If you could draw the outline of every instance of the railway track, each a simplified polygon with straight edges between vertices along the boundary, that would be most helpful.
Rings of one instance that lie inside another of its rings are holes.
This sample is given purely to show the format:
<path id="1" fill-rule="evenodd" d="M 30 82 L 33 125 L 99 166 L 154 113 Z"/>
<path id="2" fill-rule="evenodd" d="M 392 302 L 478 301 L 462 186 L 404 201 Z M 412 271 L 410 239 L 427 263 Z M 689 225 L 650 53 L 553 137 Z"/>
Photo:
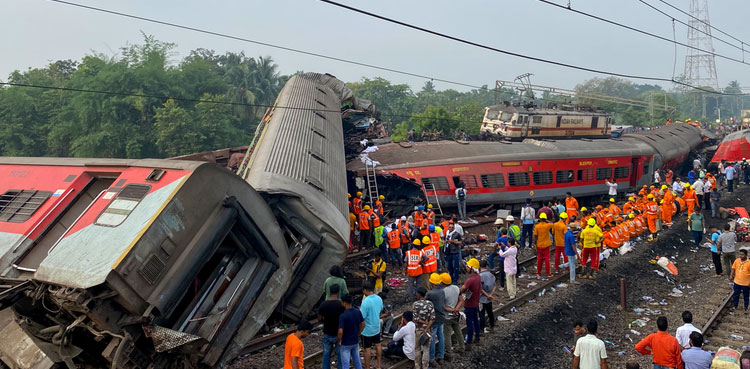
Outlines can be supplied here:
<path id="1" fill-rule="evenodd" d="M 523 281 L 526 285 L 518 284 L 519 294 L 515 299 L 504 302 L 502 305 L 494 309 L 495 315 L 501 315 L 509 313 L 513 308 L 517 308 L 529 302 L 529 300 L 536 299 L 542 290 L 548 290 L 568 277 L 568 273 L 562 273 L 554 276 L 546 281 L 542 281 L 534 280 L 537 284 L 533 286 L 528 286 L 528 279 Z M 383 357 L 383 366 L 393 369 L 399 369 L 408 367 L 413 364 L 407 359 L 399 361 Z M 319 367 L 322 359 L 323 350 L 312 353 L 304 358 L 305 367 Z M 519 268 L 533 266 L 537 260 L 535 256 L 519 262 Z M 401 318 L 400 314 L 394 317 L 394 324 L 398 324 Z M 382 344 L 387 346 L 387 341 L 383 340 Z M 464 325 L 462 329 L 465 334 L 466 325 Z"/>
<path id="2" fill-rule="evenodd" d="M 750 316 L 743 313 L 742 302 L 737 310 L 732 310 L 732 290 L 723 299 L 713 314 L 708 320 L 701 330 L 705 337 L 705 343 L 704 348 L 709 351 L 716 351 L 721 347 L 730 347 L 737 350 L 742 351 L 750 341 Z"/>

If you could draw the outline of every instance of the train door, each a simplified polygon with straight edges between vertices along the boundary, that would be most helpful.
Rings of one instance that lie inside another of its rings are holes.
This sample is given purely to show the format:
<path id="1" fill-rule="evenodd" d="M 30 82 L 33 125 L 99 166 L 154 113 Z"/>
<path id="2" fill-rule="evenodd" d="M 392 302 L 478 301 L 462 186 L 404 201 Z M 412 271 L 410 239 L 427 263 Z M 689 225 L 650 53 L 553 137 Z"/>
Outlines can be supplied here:
<path id="1" fill-rule="evenodd" d="M 591 129 L 596 129 L 598 126 L 598 118 L 600 117 L 594 116 L 591 121 Z"/>
<path id="2" fill-rule="evenodd" d="M 630 175 L 630 182 L 629 184 L 631 188 L 635 188 L 637 186 L 638 176 L 639 172 L 640 174 L 639 167 L 640 159 L 638 158 L 633 158 L 632 161 L 632 165 Z"/>

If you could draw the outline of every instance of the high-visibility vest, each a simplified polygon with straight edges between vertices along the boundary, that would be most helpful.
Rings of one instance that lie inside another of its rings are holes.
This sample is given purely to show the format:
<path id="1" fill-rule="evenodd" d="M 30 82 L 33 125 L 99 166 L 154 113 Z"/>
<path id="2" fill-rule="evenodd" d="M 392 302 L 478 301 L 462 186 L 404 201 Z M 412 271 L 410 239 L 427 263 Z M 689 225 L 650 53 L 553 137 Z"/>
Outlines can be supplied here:
<path id="1" fill-rule="evenodd" d="M 375 208 L 379 215 L 383 215 L 383 205 L 381 201 L 379 200 L 378 199 L 375 203 Z"/>
<path id="2" fill-rule="evenodd" d="M 625 203 L 622 208 L 623 212 L 624 213 L 628 213 L 632 212 L 633 208 L 634 208 L 633 204 L 629 201 Z"/>
<path id="3" fill-rule="evenodd" d="M 353 207 L 353 212 L 356 214 L 354 215 L 359 215 L 362 211 L 362 202 L 361 198 L 354 198 L 352 201 Z"/>
<path id="4" fill-rule="evenodd" d="M 370 219 L 371 219 L 374 228 L 380 226 L 380 219 L 378 215 L 376 214 L 375 214 L 374 210 L 370 209 L 370 210 L 368 213 Z"/>
<path id="5" fill-rule="evenodd" d="M 439 249 L 440 245 L 440 236 L 438 232 L 433 232 L 429 234 L 431 240 L 431 244 Z"/>
<path id="6" fill-rule="evenodd" d="M 360 212 L 358 216 L 359 218 L 359 229 L 362 230 L 368 230 L 370 229 L 369 218 L 369 214 L 366 212 Z"/>
<path id="7" fill-rule="evenodd" d="M 610 204 L 609 209 L 611 213 L 615 216 L 619 215 L 621 213 L 621 209 L 615 204 Z"/>
<path id="8" fill-rule="evenodd" d="M 434 273 L 437 269 L 437 259 L 438 249 L 436 245 L 430 244 L 422 249 L 422 253 L 423 252 L 427 259 L 424 264 L 422 270 L 423 273 Z"/>
<path id="9" fill-rule="evenodd" d="M 400 248 L 401 245 L 399 233 L 399 230 L 395 229 L 387 233 L 387 237 L 389 246 L 389 248 L 393 249 Z"/>
<path id="10" fill-rule="evenodd" d="M 421 267 L 422 251 L 420 250 L 413 249 L 406 252 L 407 266 L 407 275 L 413 277 L 419 277 L 422 273 L 422 265 Z"/>
<path id="11" fill-rule="evenodd" d="M 382 226 L 378 226 L 374 228 L 374 242 L 376 247 L 379 247 L 384 241 L 383 235 L 384 227 Z"/>
<path id="12" fill-rule="evenodd" d="M 428 211 L 426 216 L 425 219 L 426 220 L 428 225 L 434 224 L 433 223 L 434 218 L 435 214 L 434 211 L 430 210 L 431 211 Z"/>
<path id="13" fill-rule="evenodd" d="M 626 224 L 627 224 L 629 234 L 631 239 L 635 238 L 637 236 L 636 229 L 636 222 L 632 220 L 628 220 Z"/>
<path id="14" fill-rule="evenodd" d="M 658 206 L 654 201 L 647 203 L 646 211 L 646 215 L 655 217 L 657 215 L 658 207 Z"/>
<path id="15" fill-rule="evenodd" d="M 429 235 L 429 230 L 426 217 L 421 220 L 420 229 L 420 234 L 425 235 Z"/>
<path id="16" fill-rule="evenodd" d="M 413 218 L 415 222 L 416 226 L 417 225 L 421 224 L 421 221 L 423 218 L 424 217 L 422 212 L 418 210 L 416 211 L 414 211 Z"/>
<path id="17" fill-rule="evenodd" d="M 398 225 L 399 231 L 399 233 L 401 237 L 401 242 L 405 244 L 409 244 L 411 237 L 411 233 L 410 231 L 408 222 L 404 221 L 403 221 Z"/>

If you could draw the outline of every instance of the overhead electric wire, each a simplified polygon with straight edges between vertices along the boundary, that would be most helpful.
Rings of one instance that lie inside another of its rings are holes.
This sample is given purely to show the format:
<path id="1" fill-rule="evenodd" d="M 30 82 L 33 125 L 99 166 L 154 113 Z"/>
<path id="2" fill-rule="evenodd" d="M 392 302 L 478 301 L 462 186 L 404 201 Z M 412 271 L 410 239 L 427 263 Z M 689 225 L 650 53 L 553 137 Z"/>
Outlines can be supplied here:
<path id="1" fill-rule="evenodd" d="M 467 87 L 476 88 L 481 88 L 485 86 L 478 86 L 420 74 L 412 72 L 408 72 L 395 69 L 322 54 L 250 39 L 246 38 L 174 23 L 125 13 L 76 3 L 63 0 L 48 0 L 53 2 L 86 9 L 168 26 L 235 40 L 241 41 L 317 57 L 394 73 Z M 443 37 L 485 48 L 510 55 L 565 67 L 595 73 L 627 78 L 657 81 L 670 82 L 701 91 L 714 94 L 731 95 L 741 95 L 714 91 L 669 78 L 642 76 L 611 72 L 552 61 L 488 47 L 431 31 L 386 18 L 385 20 L 425 32 L 436 34 Z M 339 6 L 368 15 L 376 17 L 380 16 L 363 11 L 330 1 L 321 0 L 330 4 Z"/>
<path id="2" fill-rule="evenodd" d="M 719 91 L 715 91 L 693 85 L 671 78 L 647 76 L 613 72 L 587 67 L 580 66 L 568 63 L 528 55 L 516 52 L 506 50 L 457 37 L 394 19 L 357 8 L 329 0 L 319 0 L 321 1 L 344 9 L 405 27 L 460 43 L 495 52 L 535 61 L 558 66 L 595 73 L 626 78 L 657 81 L 670 82 L 697 90 L 714 94 L 735 96 L 740 95 L 745 96 L 749 94 L 728 93 Z"/>
<path id="3" fill-rule="evenodd" d="M 643 0 L 637 0 L 647 6 L 653 10 L 669 18 L 674 22 L 677 22 L 687 27 L 705 35 L 722 42 L 739 50 L 743 52 L 743 59 L 744 57 L 744 53 L 750 52 L 750 50 L 745 50 L 743 46 L 738 46 L 734 44 L 716 36 L 699 29 L 673 16 L 650 4 Z M 743 45 L 742 41 L 740 41 Z"/>
<path id="4" fill-rule="evenodd" d="M 659 1 L 672 8 L 698 21 L 719 32 L 739 42 L 744 45 L 749 45 L 749 43 L 742 40 L 708 23 L 679 8 L 664 0 L 659 0 Z"/>
<path id="5" fill-rule="evenodd" d="M 561 9 L 566 10 L 603 22 L 613 25 L 654 38 L 681 46 L 700 51 L 714 56 L 746 65 L 750 65 L 750 63 L 748 63 L 743 60 L 717 53 L 713 51 L 703 49 L 675 40 L 665 37 L 631 26 L 598 16 L 590 13 L 575 9 L 547 0 L 536 0 L 538 1 Z M 649 5 L 642 0 L 639 1 Z"/>

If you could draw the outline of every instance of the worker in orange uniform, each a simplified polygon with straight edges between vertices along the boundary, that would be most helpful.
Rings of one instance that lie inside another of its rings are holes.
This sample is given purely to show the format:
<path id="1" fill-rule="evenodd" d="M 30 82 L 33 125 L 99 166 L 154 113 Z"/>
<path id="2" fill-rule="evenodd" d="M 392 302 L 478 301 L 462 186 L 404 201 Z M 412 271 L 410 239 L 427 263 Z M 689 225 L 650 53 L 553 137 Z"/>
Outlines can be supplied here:
<path id="1" fill-rule="evenodd" d="M 635 202 L 635 198 L 631 196 L 625 204 L 623 204 L 622 211 L 625 214 L 631 213 L 635 207 L 636 203 Z"/>
<path id="2" fill-rule="evenodd" d="M 422 247 L 422 252 L 424 256 L 422 267 L 421 286 L 425 288 L 429 287 L 429 281 L 428 279 L 430 274 L 436 272 L 437 268 L 438 252 L 438 248 L 437 244 L 433 245 L 430 236 L 424 236 L 421 241 Z"/>
<path id="3" fill-rule="evenodd" d="M 672 201 L 668 202 L 666 199 L 662 199 L 660 202 L 661 218 L 662 222 L 662 226 L 667 228 L 671 227 L 672 223 L 672 214 L 674 206 Z"/>
<path id="4" fill-rule="evenodd" d="M 355 231 L 357 224 L 357 217 L 352 211 L 350 207 L 349 218 L 350 226 L 350 230 L 349 249 L 351 251 L 354 247 Z"/>
<path id="5" fill-rule="evenodd" d="M 676 196 L 675 199 L 679 208 L 676 208 L 674 215 L 678 215 L 685 211 L 686 211 L 687 207 L 686 202 L 681 196 Z"/>
<path id="6" fill-rule="evenodd" d="M 388 262 L 392 265 L 398 265 L 400 269 L 403 265 L 403 257 L 401 251 L 402 241 L 399 229 L 394 222 L 390 227 L 390 231 L 388 231 L 386 235 L 388 244 Z"/>
<path id="7" fill-rule="evenodd" d="M 381 225 L 380 217 L 378 215 L 375 211 L 375 209 L 371 209 L 369 205 L 365 205 L 364 210 L 368 212 L 371 224 L 373 230 Z"/>
<path id="8" fill-rule="evenodd" d="M 539 223 L 534 227 L 533 236 L 534 244 L 536 245 L 537 255 L 537 277 L 541 278 L 541 273 L 542 265 L 544 264 L 547 277 L 551 277 L 550 268 L 550 248 L 552 243 L 551 238 L 551 232 L 553 227 L 552 223 L 548 222 L 546 213 L 539 213 Z"/>
<path id="9" fill-rule="evenodd" d="M 413 215 L 415 226 L 420 227 L 424 218 L 424 212 L 423 214 L 424 206 L 419 205 L 421 206 L 416 207 L 414 212 Z"/>
<path id="10" fill-rule="evenodd" d="M 609 210 L 613 217 L 619 216 L 622 212 L 622 210 L 616 205 L 615 200 L 614 198 L 610 198 L 609 201 Z"/>
<path id="11" fill-rule="evenodd" d="M 610 228 L 612 235 L 613 242 L 612 243 L 611 248 L 616 249 L 622 246 L 623 241 L 623 237 L 621 229 L 618 225 L 616 221 L 612 221 L 611 223 L 610 221 Z"/>
<path id="12" fill-rule="evenodd" d="M 695 212 L 695 206 L 701 204 L 697 204 L 697 197 L 694 190 L 691 185 L 686 183 L 685 185 L 685 189 L 683 192 L 683 198 L 686 202 L 687 212 L 688 217 Z"/>
<path id="13" fill-rule="evenodd" d="M 638 236 L 642 235 L 645 231 L 646 229 L 646 225 L 642 222 L 642 217 L 639 211 L 634 215 L 633 221 L 634 220 L 636 231 L 636 235 Z"/>
<path id="14" fill-rule="evenodd" d="M 372 231 L 373 227 L 370 218 L 370 212 L 369 214 L 370 206 L 365 204 L 362 210 L 364 210 L 359 213 L 358 218 L 358 222 L 360 234 L 360 249 L 364 249 L 369 248 L 372 244 Z"/>
<path id="15" fill-rule="evenodd" d="M 362 199 L 362 194 L 361 192 L 357 192 L 355 197 L 352 201 L 352 205 L 354 214 L 358 216 L 361 213 L 363 200 Z"/>
<path id="16" fill-rule="evenodd" d="M 585 207 L 581 207 L 580 212 L 581 210 L 580 223 L 583 228 L 587 227 L 586 226 L 587 222 L 591 217 L 589 210 Z M 568 215 L 568 219 L 570 219 L 570 215 Z"/>
<path id="17" fill-rule="evenodd" d="M 382 195 L 379 195 L 379 196 L 374 205 L 374 209 L 377 214 L 382 218 L 384 210 L 383 207 L 383 202 L 385 199 L 386 198 Z"/>
<path id="18" fill-rule="evenodd" d="M 428 226 L 429 225 L 437 224 L 435 222 L 435 212 L 433 211 L 433 207 L 432 203 L 427 205 L 427 210 L 424 218 L 427 222 Z"/>
<path id="19" fill-rule="evenodd" d="M 566 222 L 568 221 L 568 216 L 566 212 L 559 213 L 559 220 L 553 224 L 552 232 L 554 237 L 555 255 L 555 272 L 558 273 L 560 272 L 560 260 L 562 255 L 565 264 L 569 263 L 568 262 L 568 256 L 564 254 L 565 246 L 565 234 L 567 230 Z"/>
<path id="20" fill-rule="evenodd" d="M 584 273 L 583 278 L 594 279 L 594 272 L 598 272 L 599 262 L 599 249 L 603 235 L 602 231 L 596 227 L 596 221 L 590 218 L 587 222 L 587 227 L 581 231 L 580 237 L 582 241 L 583 247 L 581 255 L 581 264 L 584 269 Z"/>
<path id="21" fill-rule="evenodd" d="M 656 222 L 659 211 L 658 206 L 654 200 L 654 195 L 650 193 L 647 197 L 648 201 L 646 205 L 646 214 L 648 226 L 650 233 L 649 241 L 654 241 L 657 239 L 657 235 L 658 231 Z"/>
<path id="22" fill-rule="evenodd" d="M 629 235 L 629 241 L 635 241 L 636 237 L 638 236 L 636 226 L 635 217 L 633 213 L 632 212 L 627 214 L 628 219 L 627 219 L 625 223 L 626 223 Z"/>
<path id="23" fill-rule="evenodd" d="M 576 199 L 573 197 L 571 192 L 566 192 L 565 206 L 567 215 L 569 220 L 571 216 L 575 216 L 578 218 L 579 214 L 578 211 L 579 205 Z"/>
<path id="24" fill-rule="evenodd" d="M 405 273 L 407 276 L 407 292 L 412 297 L 416 297 L 416 291 L 421 286 L 420 281 L 421 275 L 423 274 L 422 267 L 424 256 L 423 252 L 421 250 L 421 242 L 419 239 L 415 239 L 411 244 L 411 249 L 406 252 L 406 268 Z"/>
<path id="25" fill-rule="evenodd" d="M 614 236 L 615 236 L 611 226 L 609 225 L 604 225 L 602 232 L 603 234 L 601 242 L 603 247 L 611 248 L 615 248 L 615 243 Z"/>

